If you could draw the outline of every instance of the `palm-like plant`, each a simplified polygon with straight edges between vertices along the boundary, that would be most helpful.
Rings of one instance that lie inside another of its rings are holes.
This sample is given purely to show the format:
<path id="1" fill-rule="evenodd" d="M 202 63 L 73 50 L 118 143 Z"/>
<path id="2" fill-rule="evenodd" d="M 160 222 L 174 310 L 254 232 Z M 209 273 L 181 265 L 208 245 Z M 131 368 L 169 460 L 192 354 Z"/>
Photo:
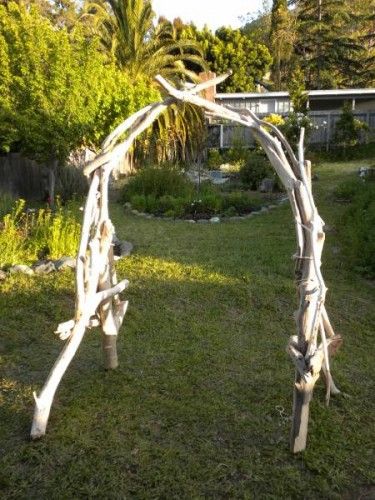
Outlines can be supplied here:
<path id="1" fill-rule="evenodd" d="M 100 35 L 104 48 L 114 55 L 120 67 L 126 69 L 131 76 L 136 77 L 141 74 L 153 78 L 157 73 L 169 78 L 177 77 L 193 80 L 197 77 L 188 67 L 190 62 L 203 69 L 206 67 L 199 44 L 193 40 L 178 40 L 172 23 L 165 21 L 159 22 L 155 27 L 153 23 L 154 15 L 150 0 L 95 0 L 86 4 L 84 16 L 90 18 L 95 29 Z"/>
<path id="2" fill-rule="evenodd" d="M 84 17 L 101 39 L 103 47 L 116 61 L 118 65 L 126 71 L 135 79 L 141 76 L 152 80 L 158 73 L 176 83 L 188 80 L 197 82 L 198 76 L 191 68 L 206 69 L 207 66 L 203 58 L 203 51 L 197 41 L 184 38 L 179 38 L 174 24 L 164 19 L 159 20 L 157 24 L 153 24 L 154 15 L 150 0 L 92 0 L 84 6 Z M 205 124 L 202 112 L 189 104 L 173 104 L 152 128 L 157 137 L 150 142 L 150 137 L 146 135 L 145 142 L 150 144 L 149 153 L 158 161 L 182 159 L 192 155 L 193 148 L 201 143 Z"/>

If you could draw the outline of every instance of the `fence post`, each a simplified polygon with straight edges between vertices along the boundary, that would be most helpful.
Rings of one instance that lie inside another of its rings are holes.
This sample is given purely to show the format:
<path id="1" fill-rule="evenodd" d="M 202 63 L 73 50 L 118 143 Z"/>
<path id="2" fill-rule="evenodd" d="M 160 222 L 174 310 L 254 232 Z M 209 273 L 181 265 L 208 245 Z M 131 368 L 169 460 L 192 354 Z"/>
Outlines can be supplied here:
<path id="1" fill-rule="evenodd" d="M 223 149 L 224 146 L 223 145 L 224 132 L 223 129 L 224 125 L 222 124 L 220 124 L 220 149 Z"/>

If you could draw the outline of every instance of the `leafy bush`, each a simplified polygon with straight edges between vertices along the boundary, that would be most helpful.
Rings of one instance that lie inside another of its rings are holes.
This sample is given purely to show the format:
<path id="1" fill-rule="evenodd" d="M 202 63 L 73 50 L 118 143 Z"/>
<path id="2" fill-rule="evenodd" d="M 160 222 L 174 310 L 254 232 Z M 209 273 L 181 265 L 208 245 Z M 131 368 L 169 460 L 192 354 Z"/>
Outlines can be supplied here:
<path id="1" fill-rule="evenodd" d="M 209 149 L 208 152 L 207 163 L 207 167 L 210 169 L 217 169 L 223 162 L 223 158 L 218 149 L 214 148 L 216 149 Z"/>
<path id="2" fill-rule="evenodd" d="M 74 30 L 59 29 L 45 16 L 40 13 L 34 2 L 28 4 L 21 2 L 0 2 L 0 152 L 16 151 L 25 153 L 28 157 L 46 160 L 54 158 L 64 159 L 70 151 L 81 145 L 99 145 L 106 135 L 126 116 L 148 103 L 159 99 L 160 93 L 142 78 L 132 79 L 109 58 L 101 49 L 100 39 L 87 31 L 84 23 L 76 23 Z"/>
<path id="3" fill-rule="evenodd" d="M 295 112 L 291 112 L 287 117 L 284 124 L 279 128 L 284 134 L 294 150 L 297 150 L 298 145 L 300 138 L 301 127 L 305 129 L 305 144 L 314 127 L 314 124 L 308 115 L 303 113 Z"/>
<path id="4" fill-rule="evenodd" d="M 347 150 L 359 144 L 363 133 L 368 130 L 367 124 L 355 118 L 352 111 L 350 104 L 346 103 L 343 107 L 340 117 L 336 124 L 334 139 L 335 150 L 339 152 L 340 157 L 345 157 L 350 156 Z"/>
<path id="5" fill-rule="evenodd" d="M 18 200 L 11 212 L 5 215 L 0 222 L 0 267 L 19 263 L 32 262 L 38 258 L 47 257 L 55 259 L 65 255 L 76 255 L 80 234 L 80 224 L 69 209 L 58 206 L 56 213 L 46 209 L 40 209 L 34 212 L 24 212 L 25 200 Z"/>
<path id="6" fill-rule="evenodd" d="M 251 189 L 257 189 L 262 179 L 267 177 L 276 179 L 276 175 L 268 160 L 264 155 L 256 153 L 249 154 L 246 162 L 240 170 L 239 174 L 241 182 L 246 186 L 247 186 Z"/>
<path id="7" fill-rule="evenodd" d="M 248 213 L 254 210 L 259 203 L 255 202 L 253 197 L 246 193 L 242 192 L 232 192 L 234 193 L 229 193 L 223 196 L 223 201 L 222 206 L 225 211 L 233 208 L 239 213 Z"/>
<path id="8" fill-rule="evenodd" d="M 369 182 L 352 181 L 352 183 L 347 182 L 338 187 L 336 191 L 336 198 L 350 203 L 342 216 L 337 222 L 339 236 L 343 245 L 343 252 L 350 264 L 361 273 L 370 277 L 375 277 L 375 183 Z"/>
<path id="9" fill-rule="evenodd" d="M 136 195 L 153 196 L 158 199 L 166 195 L 177 197 L 185 197 L 190 195 L 194 190 L 193 184 L 176 168 L 166 165 L 161 167 L 148 167 L 141 170 L 135 175 L 129 179 L 129 182 L 125 185 L 123 195 L 124 201 L 131 201 L 131 198 Z"/>

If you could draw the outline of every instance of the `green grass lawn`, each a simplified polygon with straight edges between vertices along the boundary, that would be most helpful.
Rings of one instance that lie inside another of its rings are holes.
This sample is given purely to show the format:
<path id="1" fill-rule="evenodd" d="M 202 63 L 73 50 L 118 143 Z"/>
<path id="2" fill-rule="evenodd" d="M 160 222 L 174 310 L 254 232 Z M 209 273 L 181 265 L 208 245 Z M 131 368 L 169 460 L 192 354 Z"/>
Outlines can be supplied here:
<path id="1" fill-rule="evenodd" d="M 334 379 L 345 394 L 333 399 L 328 410 L 324 404 L 324 386 L 319 380 L 312 403 L 307 452 L 294 456 L 288 451 L 294 370 L 285 350 L 289 335 L 294 333 L 293 311 L 296 307 L 292 255 L 295 250 L 294 227 L 288 205 L 245 221 L 214 225 L 193 225 L 183 222 L 147 220 L 126 215 L 118 204 L 112 210 L 118 236 L 136 244 L 133 256 L 118 263 L 119 275 L 131 279 L 128 294 L 130 305 L 119 339 L 120 368 L 108 374 L 101 367 L 100 338 L 97 330 L 90 330 L 57 393 L 45 439 L 31 443 L 28 438 L 33 410 L 32 391 L 40 389 L 63 343 L 52 333 L 59 322 L 71 319 L 74 305 L 74 275 L 70 272 L 39 277 L 13 276 L 1 285 L 0 310 L 1 395 L 0 404 L 0 498 L 116 498 L 228 498 L 303 499 L 354 498 L 375 493 L 368 487 L 374 483 L 374 421 L 373 348 L 375 317 L 374 284 L 352 273 L 341 257 L 334 232 L 328 232 L 322 269 L 328 286 L 327 307 L 336 330 L 344 336 L 344 345 L 333 362 Z M 357 167 L 358 163 L 321 165 L 315 187 L 321 214 L 331 228 L 343 207 L 332 202 L 331 193 L 335 185 Z"/>

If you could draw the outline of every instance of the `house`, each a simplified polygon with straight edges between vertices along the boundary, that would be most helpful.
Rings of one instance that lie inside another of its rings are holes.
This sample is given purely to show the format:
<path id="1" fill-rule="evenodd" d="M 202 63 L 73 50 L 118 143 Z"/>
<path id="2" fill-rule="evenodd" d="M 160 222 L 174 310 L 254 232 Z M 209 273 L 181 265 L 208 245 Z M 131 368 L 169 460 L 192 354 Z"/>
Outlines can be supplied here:
<path id="1" fill-rule="evenodd" d="M 335 131 L 335 125 L 340 116 L 342 107 L 345 103 L 350 102 L 355 117 L 368 124 L 371 138 L 375 138 L 375 88 L 370 89 L 344 89 L 316 90 L 308 91 L 308 103 L 309 115 L 316 126 L 309 139 L 309 143 L 329 146 Z M 273 113 L 287 116 L 292 110 L 292 105 L 288 92 L 264 92 L 260 93 L 215 93 L 215 100 L 218 104 L 227 105 L 238 109 L 245 108 L 253 111 L 261 118 Z M 216 122 L 210 125 L 209 139 L 210 147 L 217 147 L 224 148 L 231 147 L 236 137 L 250 145 L 253 141 L 251 133 L 243 127 Z"/>

